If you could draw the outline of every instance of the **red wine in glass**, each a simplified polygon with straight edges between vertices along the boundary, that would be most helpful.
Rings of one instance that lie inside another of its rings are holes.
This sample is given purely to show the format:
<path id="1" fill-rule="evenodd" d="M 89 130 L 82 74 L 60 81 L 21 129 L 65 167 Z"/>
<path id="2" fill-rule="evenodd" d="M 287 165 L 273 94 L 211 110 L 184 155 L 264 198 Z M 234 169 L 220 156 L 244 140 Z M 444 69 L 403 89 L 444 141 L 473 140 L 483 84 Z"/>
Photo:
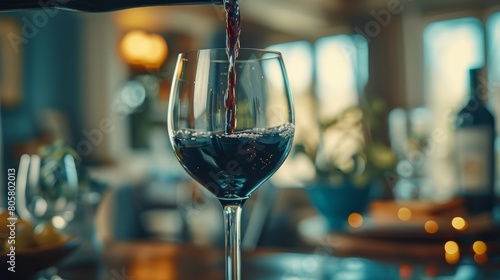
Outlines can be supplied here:
<path id="1" fill-rule="evenodd" d="M 182 156 L 181 163 L 190 175 L 221 200 L 245 199 L 277 170 L 286 157 L 291 147 L 293 131 L 293 126 L 289 124 L 280 127 L 256 131 L 250 130 L 231 134 L 221 133 L 199 133 L 189 130 L 180 131 L 172 138 L 175 151 Z"/>

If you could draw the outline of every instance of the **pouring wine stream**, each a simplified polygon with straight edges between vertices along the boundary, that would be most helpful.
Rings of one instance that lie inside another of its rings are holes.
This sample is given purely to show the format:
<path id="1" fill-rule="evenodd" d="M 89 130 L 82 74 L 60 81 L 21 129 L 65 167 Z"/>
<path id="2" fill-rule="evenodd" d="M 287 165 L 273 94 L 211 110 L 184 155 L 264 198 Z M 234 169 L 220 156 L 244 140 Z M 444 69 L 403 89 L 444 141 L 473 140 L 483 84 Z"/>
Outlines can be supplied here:
<path id="1" fill-rule="evenodd" d="M 226 50 L 229 62 L 228 75 L 228 86 L 225 99 L 226 113 L 226 127 L 225 132 L 229 134 L 234 133 L 237 124 L 236 113 L 236 102 L 235 98 L 236 78 L 235 62 L 238 56 L 238 52 L 240 48 L 240 34 L 241 30 L 240 19 L 240 12 L 238 0 L 224 0 L 224 6 L 226 13 L 226 20 L 227 24 L 226 33 Z"/>
<path id="2" fill-rule="evenodd" d="M 228 73 L 228 84 L 225 97 L 226 117 L 226 121 L 225 132 L 232 135 L 235 131 L 237 123 L 236 114 L 236 103 L 235 96 L 236 80 L 237 76 L 235 68 L 235 64 L 240 46 L 240 34 L 241 30 L 240 19 L 240 13 L 238 0 L 224 0 L 224 6 L 226 13 L 226 50 L 229 62 Z M 223 206 L 224 219 L 225 221 L 224 225 L 226 233 L 225 244 L 225 255 L 226 259 L 225 264 L 226 280 L 241 280 L 241 274 L 240 246 L 241 238 L 241 203 L 234 204 L 230 203 Z"/>

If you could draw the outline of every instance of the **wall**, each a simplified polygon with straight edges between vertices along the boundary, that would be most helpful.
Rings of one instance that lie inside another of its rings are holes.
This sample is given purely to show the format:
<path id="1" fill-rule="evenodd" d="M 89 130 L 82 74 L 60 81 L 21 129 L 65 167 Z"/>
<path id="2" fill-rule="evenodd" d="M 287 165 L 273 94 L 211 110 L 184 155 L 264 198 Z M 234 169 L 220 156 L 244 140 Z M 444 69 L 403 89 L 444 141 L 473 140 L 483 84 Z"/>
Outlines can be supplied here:
<path id="1" fill-rule="evenodd" d="M 15 144 L 24 143 L 40 136 L 40 117 L 43 111 L 49 109 L 58 111 L 66 116 L 69 130 L 69 137 L 76 142 L 80 136 L 82 127 L 82 109 L 79 104 L 81 99 L 81 86 L 80 82 L 82 53 L 81 46 L 81 14 L 56 10 L 52 10 L 50 14 L 44 10 L 26 12 L 5 13 L 0 16 L 17 19 L 21 25 L 21 40 L 20 49 L 22 53 L 21 82 L 21 103 L 11 108 L 0 108 L 1 132 L 3 143 L 3 148 L 1 155 L 3 166 L 1 172 L 5 172 L 6 168 L 17 167 L 18 158 L 14 152 Z M 0 182 L 2 188 L 5 181 L 2 177 Z"/>

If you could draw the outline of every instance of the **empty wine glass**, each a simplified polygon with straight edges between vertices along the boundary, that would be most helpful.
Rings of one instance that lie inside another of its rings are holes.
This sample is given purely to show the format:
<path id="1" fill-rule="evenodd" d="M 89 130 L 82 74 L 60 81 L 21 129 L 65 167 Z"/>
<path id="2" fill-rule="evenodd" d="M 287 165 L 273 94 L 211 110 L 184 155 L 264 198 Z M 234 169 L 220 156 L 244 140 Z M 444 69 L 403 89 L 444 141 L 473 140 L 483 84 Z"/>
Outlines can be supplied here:
<path id="1" fill-rule="evenodd" d="M 39 224 L 50 223 L 56 228 L 62 229 L 66 226 L 67 222 L 73 219 L 74 212 L 76 208 L 76 200 L 78 189 L 78 178 L 74 155 L 64 151 L 58 144 L 52 147 L 48 147 L 40 154 L 27 155 L 27 154 L 21 156 L 19 168 L 18 187 L 17 197 L 18 203 L 18 212 L 20 217 L 31 222 L 35 225 Z"/>
<path id="2" fill-rule="evenodd" d="M 179 54 L 173 80 L 168 111 L 168 134 L 177 158 L 187 172 L 205 188 L 218 198 L 223 208 L 225 229 L 226 279 L 240 279 L 240 223 L 241 207 L 253 192 L 279 168 L 287 156 L 291 147 L 294 133 L 294 114 L 292 96 L 289 86 L 283 61 L 280 53 L 271 51 L 252 49 L 240 49 L 234 65 L 230 65 L 225 49 L 209 49 Z"/>
<path id="3" fill-rule="evenodd" d="M 54 229 L 62 230 L 74 216 L 74 212 L 76 208 L 76 200 L 78 189 L 78 178 L 76 165 L 74 155 L 69 152 L 62 142 L 56 142 L 54 145 L 42 148 L 40 154 L 25 154 L 21 156 L 18 170 L 16 201 L 17 201 L 17 211 L 19 215 L 23 220 L 28 221 L 34 226 L 35 233 L 40 231 Z M 39 271 L 35 278 L 41 280 L 50 279 L 63 279 L 57 275 L 58 271 L 55 265 Z M 38 243 L 37 246 L 44 246 L 47 244 L 42 244 Z"/>

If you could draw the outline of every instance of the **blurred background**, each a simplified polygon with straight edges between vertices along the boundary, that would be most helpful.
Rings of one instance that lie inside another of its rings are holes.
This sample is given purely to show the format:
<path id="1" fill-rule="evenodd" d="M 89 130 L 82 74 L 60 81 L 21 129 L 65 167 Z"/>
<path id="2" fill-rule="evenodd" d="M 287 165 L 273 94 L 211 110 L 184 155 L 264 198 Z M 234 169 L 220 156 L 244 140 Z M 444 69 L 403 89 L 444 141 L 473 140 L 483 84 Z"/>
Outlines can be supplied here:
<path id="1" fill-rule="evenodd" d="M 316 184 L 347 185 L 359 192 L 342 199 L 356 208 L 346 210 L 342 222 L 346 222 L 349 213 L 364 213 L 372 199 L 448 201 L 457 194 L 452 154 L 454 117 L 468 97 L 468 68 L 483 67 L 484 89 L 488 95 L 487 104 L 495 115 L 500 113 L 500 7 L 496 0 L 306 0 L 241 0 L 241 47 L 277 49 L 283 53 L 296 104 L 296 135 L 292 153 L 277 174 L 254 194 L 244 210 L 244 246 L 305 246 L 327 226 L 311 218 L 318 215 L 318 203 L 309 189 Z M 76 168 L 86 173 L 78 179 L 96 188 L 92 203 L 100 205 L 93 215 L 100 240 L 152 239 L 222 245 L 222 219 L 218 203 L 189 179 L 172 154 L 166 131 L 166 112 L 172 74 L 178 53 L 203 48 L 225 47 L 225 14 L 221 5 L 136 8 L 108 13 L 79 13 L 60 10 L 40 10 L 0 13 L 0 64 L 1 202 L 6 205 L 6 169 L 23 167 L 22 154 L 39 154 L 41 146 L 64 150 L 75 158 Z M 359 217 L 351 216 L 350 227 L 359 226 Z"/>

